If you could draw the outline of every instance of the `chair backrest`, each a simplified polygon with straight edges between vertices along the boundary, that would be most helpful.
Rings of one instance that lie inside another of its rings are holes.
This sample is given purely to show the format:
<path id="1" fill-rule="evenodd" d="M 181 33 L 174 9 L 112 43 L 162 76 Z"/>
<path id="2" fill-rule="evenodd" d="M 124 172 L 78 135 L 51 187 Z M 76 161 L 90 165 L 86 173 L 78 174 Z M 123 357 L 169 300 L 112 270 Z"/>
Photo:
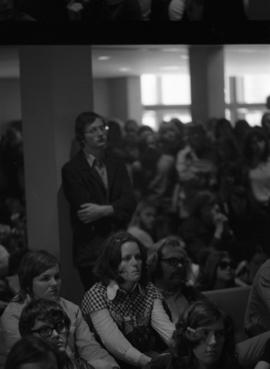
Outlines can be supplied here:
<path id="1" fill-rule="evenodd" d="M 202 292 L 209 300 L 213 302 L 233 319 L 235 331 L 236 343 L 243 339 L 247 338 L 244 328 L 244 320 L 246 308 L 250 291 L 249 285 L 244 287 L 238 287 L 216 290 Z"/>

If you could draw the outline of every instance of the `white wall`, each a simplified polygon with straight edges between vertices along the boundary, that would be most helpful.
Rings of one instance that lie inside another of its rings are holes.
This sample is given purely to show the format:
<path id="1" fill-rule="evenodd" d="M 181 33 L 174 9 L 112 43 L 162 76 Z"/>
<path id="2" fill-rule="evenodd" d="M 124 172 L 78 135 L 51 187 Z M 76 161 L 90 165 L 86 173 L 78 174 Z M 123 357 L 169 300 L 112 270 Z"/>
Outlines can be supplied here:
<path id="1" fill-rule="evenodd" d="M 110 112 L 111 114 L 110 108 L 110 104 L 108 86 L 108 79 L 100 78 L 93 80 L 93 98 L 94 102 L 93 103 L 94 111 L 106 117 L 110 117 Z"/>
<path id="2" fill-rule="evenodd" d="M 93 89 L 94 95 L 94 110 L 104 116 L 110 118 L 116 118 L 124 121 L 130 118 L 135 119 L 140 123 L 142 119 L 142 106 L 141 102 L 140 77 L 119 77 L 117 78 L 100 78 L 94 79 Z"/>

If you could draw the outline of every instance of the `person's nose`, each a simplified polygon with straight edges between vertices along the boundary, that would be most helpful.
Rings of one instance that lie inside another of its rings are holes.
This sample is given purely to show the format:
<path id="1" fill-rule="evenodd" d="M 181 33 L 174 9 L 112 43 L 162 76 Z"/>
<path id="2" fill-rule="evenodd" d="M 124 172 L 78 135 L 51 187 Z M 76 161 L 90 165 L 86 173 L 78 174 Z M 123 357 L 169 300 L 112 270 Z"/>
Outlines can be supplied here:
<path id="1" fill-rule="evenodd" d="M 58 284 L 58 280 L 55 278 L 51 278 L 50 283 L 51 286 L 57 286 Z"/>
<path id="2" fill-rule="evenodd" d="M 132 257 L 131 260 L 131 264 L 133 265 L 137 265 L 138 264 L 138 260 L 134 257 Z"/>
<path id="3" fill-rule="evenodd" d="M 183 267 L 183 262 L 178 262 L 176 266 L 178 269 Z"/>
<path id="4" fill-rule="evenodd" d="M 216 336 L 214 332 L 210 332 L 212 333 L 209 333 L 208 340 L 208 345 L 212 345 L 211 346 L 216 344 L 217 340 L 216 341 Z"/>
<path id="5" fill-rule="evenodd" d="M 54 338 L 56 338 L 60 335 L 56 329 L 54 328 L 52 331 L 51 337 Z"/>
<path id="6" fill-rule="evenodd" d="M 97 127 L 97 133 L 103 135 L 107 134 L 106 133 L 106 131 L 104 127 Z"/>

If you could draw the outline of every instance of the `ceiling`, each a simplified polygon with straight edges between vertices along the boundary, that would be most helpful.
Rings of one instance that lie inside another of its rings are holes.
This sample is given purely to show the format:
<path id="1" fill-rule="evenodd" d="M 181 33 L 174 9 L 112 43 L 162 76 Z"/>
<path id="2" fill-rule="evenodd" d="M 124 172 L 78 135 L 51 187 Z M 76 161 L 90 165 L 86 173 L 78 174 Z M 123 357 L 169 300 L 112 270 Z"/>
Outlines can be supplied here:
<path id="1" fill-rule="evenodd" d="M 188 72 L 188 45 L 128 45 L 114 46 L 110 45 L 108 46 L 94 46 L 92 51 L 93 69 L 95 77 L 112 77 L 128 75 L 139 75 L 145 73 L 184 73 Z M 225 45 L 225 72 L 227 75 L 256 74 L 270 74 L 270 45 Z M 109 60 L 104 58 L 109 56 Z"/>
<path id="2" fill-rule="evenodd" d="M 166 45 L 96 45 L 92 46 L 92 65 L 94 77 L 99 78 L 139 75 L 146 73 L 188 73 L 188 45 Z M 225 45 L 225 71 L 226 75 L 256 74 L 270 74 L 270 45 Z M 19 67 L 18 48 L 15 46 L 0 46 L 0 78 L 19 78 Z"/>

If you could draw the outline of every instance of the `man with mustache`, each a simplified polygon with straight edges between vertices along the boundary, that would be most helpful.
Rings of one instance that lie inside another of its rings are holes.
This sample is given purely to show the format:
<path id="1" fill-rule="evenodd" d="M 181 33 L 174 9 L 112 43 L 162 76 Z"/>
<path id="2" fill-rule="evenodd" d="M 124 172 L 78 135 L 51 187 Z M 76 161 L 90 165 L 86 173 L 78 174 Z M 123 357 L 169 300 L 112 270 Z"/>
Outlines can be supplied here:
<path id="1" fill-rule="evenodd" d="M 64 193 L 70 205 L 73 234 L 73 252 L 75 265 L 78 270 L 83 285 L 86 291 L 95 283 L 95 278 L 92 273 L 92 269 L 101 250 L 103 242 L 111 233 L 121 229 L 126 229 L 136 205 L 132 187 L 126 168 L 123 162 L 116 158 L 106 149 L 107 139 L 107 126 L 104 118 L 93 112 L 83 112 L 76 118 L 75 129 L 76 138 L 82 148 L 62 169 L 62 181 Z"/>

